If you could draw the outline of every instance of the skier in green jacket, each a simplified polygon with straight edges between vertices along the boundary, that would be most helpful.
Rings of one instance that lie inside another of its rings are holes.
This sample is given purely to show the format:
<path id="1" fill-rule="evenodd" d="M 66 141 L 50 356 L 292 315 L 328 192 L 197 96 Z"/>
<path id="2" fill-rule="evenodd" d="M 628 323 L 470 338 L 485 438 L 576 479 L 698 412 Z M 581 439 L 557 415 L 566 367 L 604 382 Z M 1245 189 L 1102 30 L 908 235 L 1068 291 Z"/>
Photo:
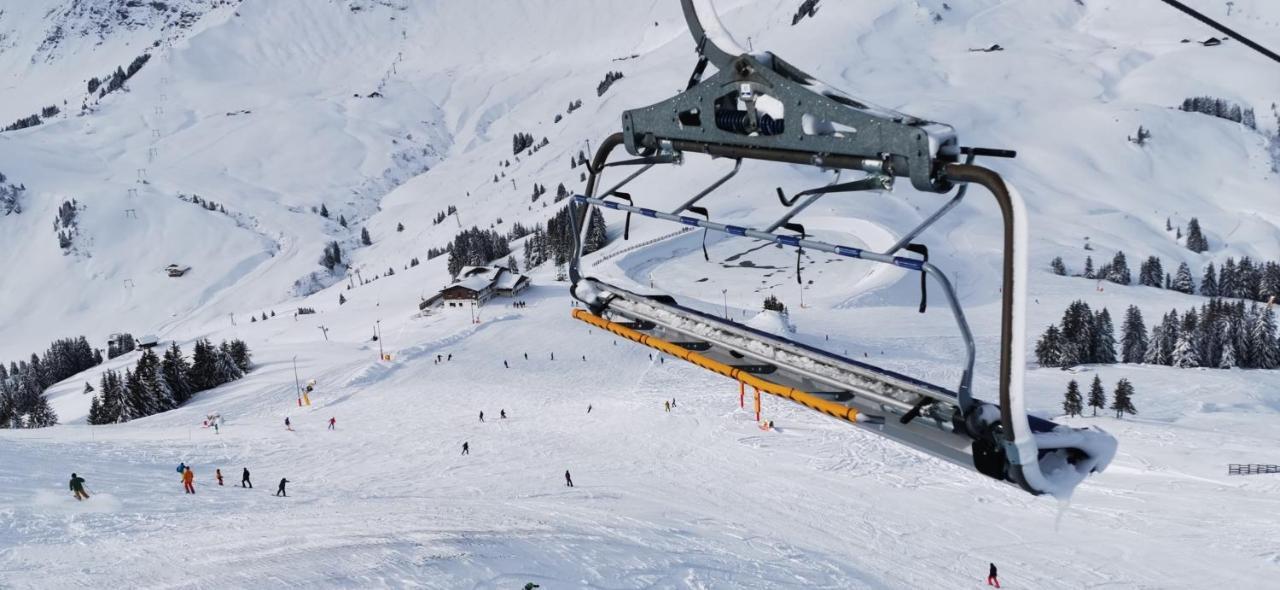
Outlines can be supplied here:
<path id="1" fill-rule="evenodd" d="M 89 499 L 89 494 L 85 491 L 84 486 L 85 480 L 73 473 L 70 480 L 69 488 L 73 493 L 76 499 L 78 500 Z"/>

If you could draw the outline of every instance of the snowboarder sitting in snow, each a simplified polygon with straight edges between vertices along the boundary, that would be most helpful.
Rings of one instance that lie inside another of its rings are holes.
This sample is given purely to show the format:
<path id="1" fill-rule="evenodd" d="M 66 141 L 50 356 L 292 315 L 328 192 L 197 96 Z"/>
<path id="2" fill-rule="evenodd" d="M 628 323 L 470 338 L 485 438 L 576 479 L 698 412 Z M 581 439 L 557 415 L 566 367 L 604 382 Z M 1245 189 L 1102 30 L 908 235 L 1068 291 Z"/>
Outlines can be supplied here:
<path id="1" fill-rule="evenodd" d="M 286 484 L 288 483 L 288 479 L 282 478 L 279 484 L 278 489 L 275 495 L 278 497 L 281 496 L 287 497 L 286 488 Z"/>
<path id="2" fill-rule="evenodd" d="M 74 496 L 78 501 L 89 498 L 89 497 L 84 488 L 85 480 L 77 475 L 76 473 L 72 473 L 69 486 L 70 490 L 73 491 Z"/>

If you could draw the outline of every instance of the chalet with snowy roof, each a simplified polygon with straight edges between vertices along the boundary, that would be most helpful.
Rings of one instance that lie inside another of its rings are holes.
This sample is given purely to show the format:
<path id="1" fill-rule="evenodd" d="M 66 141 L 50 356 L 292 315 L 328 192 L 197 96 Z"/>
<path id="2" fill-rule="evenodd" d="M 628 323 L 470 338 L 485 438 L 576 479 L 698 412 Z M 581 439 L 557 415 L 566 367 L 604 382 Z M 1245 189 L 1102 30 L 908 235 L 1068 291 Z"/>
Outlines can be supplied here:
<path id="1" fill-rule="evenodd" d="M 526 275 L 513 272 L 504 267 L 468 266 L 461 269 L 454 283 L 443 288 L 438 295 L 426 301 L 431 303 L 440 302 L 447 307 L 458 307 L 472 304 L 481 305 L 496 296 L 515 297 L 532 283 Z"/>

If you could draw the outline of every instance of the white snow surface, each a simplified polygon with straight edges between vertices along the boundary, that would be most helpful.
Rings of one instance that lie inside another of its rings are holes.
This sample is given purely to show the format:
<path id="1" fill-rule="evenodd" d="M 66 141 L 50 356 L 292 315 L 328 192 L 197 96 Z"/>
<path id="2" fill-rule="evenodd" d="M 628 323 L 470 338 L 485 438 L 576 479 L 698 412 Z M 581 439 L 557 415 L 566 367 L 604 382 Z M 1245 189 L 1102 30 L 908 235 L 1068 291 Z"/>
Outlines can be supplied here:
<path id="1" fill-rule="evenodd" d="M 1079 486 L 1069 506 L 1029 495 L 775 398 L 764 405 L 777 430 L 764 433 L 737 404 L 735 384 L 572 321 L 566 286 L 551 268 L 534 269 L 524 309 L 499 298 L 482 308 L 478 325 L 466 309 L 418 315 L 417 303 L 450 282 L 443 258 L 425 259 L 463 227 L 529 225 L 551 216 L 556 184 L 582 190 L 570 158 L 619 128 L 620 111 L 661 101 L 683 86 L 695 56 L 677 1 L 520 0 L 479 8 L 475 3 L 392 0 L 170 0 L 179 17 L 116 0 L 0 1 L 0 126 L 54 103 L 64 111 L 36 128 L 0 133 L 0 172 L 27 187 L 20 214 L 0 217 L 0 361 L 21 360 L 59 337 L 84 334 L 97 346 L 121 330 L 189 345 L 197 337 L 246 339 L 258 367 L 241 381 L 199 395 L 183 408 L 121 425 L 87 427 L 84 383 L 137 362 L 132 353 L 53 386 L 47 393 L 62 424 L 37 431 L 0 431 L 0 587 L 259 587 L 592 588 L 949 588 L 982 586 L 988 561 L 998 564 L 1005 588 L 1268 588 L 1280 573 L 1280 479 L 1226 476 L 1227 463 L 1280 463 L 1280 373 L 1116 365 L 1027 370 L 1027 411 L 1076 427 L 1102 427 L 1121 443 L 1107 471 Z M 1215 48 L 1188 42 L 1217 34 L 1153 1 L 872 0 L 822 3 L 817 17 L 789 26 L 798 1 L 715 1 L 725 28 L 752 51 L 769 50 L 850 94 L 956 128 L 963 145 L 1018 149 L 1017 160 L 985 160 L 1023 194 L 1029 215 L 1028 343 L 1075 298 L 1120 316 L 1133 303 L 1148 319 L 1204 302 L 1198 296 L 1049 275 L 1048 260 L 1061 254 L 1072 271 L 1125 250 L 1133 272 L 1148 254 L 1195 268 L 1233 256 L 1280 259 L 1280 187 L 1267 146 L 1280 85 L 1276 66 L 1232 41 Z M 586 260 L 584 271 L 638 292 L 670 291 L 685 304 L 746 321 L 770 292 L 787 303 L 798 340 L 952 388 L 959 379 L 962 342 L 935 292 L 921 315 L 916 274 L 805 251 L 803 304 L 792 250 L 710 235 L 706 263 L 697 231 L 623 253 L 628 246 L 673 233 L 675 226 L 637 217 L 624 243 L 621 216 L 606 211 L 613 243 Z M 995 398 L 1000 219 L 989 198 L 977 190 L 921 238 L 956 285 L 978 342 L 977 397 Z M 945 201 L 900 183 L 892 193 L 830 195 L 798 217 L 817 240 L 883 249 Z M 705 201 L 717 221 L 759 227 L 782 215 L 772 187 L 792 193 L 828 182 L 828 175 L 794 166 L 751 165 Z M 648 174 L 630 187 L 638 205 L 670 210 L 729 167 L 690 155 L 686 165 Z M 1068 379 L 1089 383 L 1097 373 L 1110 391 L 1121 376 L 1134 382 L 1138 416 L 1060 419 L 1060 400 Z M 1267 0 L 1193 4 L 1270 47 L 1280 46 L 1280 4 Z M 1172 107 L 1193 96 L 1214 95 L 1256 108 L 1261 132 Z M 122 91 L 85 102 L 85 85 L 148 50 L 153 57 Z M 60 203 L 74 197 L 82 210 L 73 248 L 64 254 L 50 226 Z M 340 241 L 353 270 L 372 283 L 329 275 L 316 263 L 328 240 Z M 1197 216 L 1212 249 L 1192 254 L 1163 228 Z M 521 131 L 550 142 L 535 154 L 512 156 L 510 136 Z M 295 406 L 294 358 L 302 381 L 317 379 L 312 407 Z M 184 496 L 174 468 L 180 460 L 195 466 L 198 495 Z M 65 489 L 71 471 L 85 477 L 93 499 L 78 504 Z M 601 98 L 594 87 L 612 69 L 626 74 Z M 226 215 L 181 200 L 192 193 L 223 205 Z M 1141 124 L 1153 134 L 1144 148 L 1126 141 Z M 225 419 L 219 435 L 199 426 L 212 412 Z M 380 320 L 387 363 L 369 336 Z M 241 467 L 253 471 L 255 490 L 238 488 Z M 279 478 L 289 478 L 289 499 L 270 496 Z M 191 265 L 186 277 L 168 278 L 167 264 Z M 359 248 L 360 227 L 369 229 L 374 245 Z M 453 204 L 458 220 L 431 221 Z M 552 190 L 531 204 L 533 182 Z M 972 53 L 998 42 L 1005 52 Z"/>

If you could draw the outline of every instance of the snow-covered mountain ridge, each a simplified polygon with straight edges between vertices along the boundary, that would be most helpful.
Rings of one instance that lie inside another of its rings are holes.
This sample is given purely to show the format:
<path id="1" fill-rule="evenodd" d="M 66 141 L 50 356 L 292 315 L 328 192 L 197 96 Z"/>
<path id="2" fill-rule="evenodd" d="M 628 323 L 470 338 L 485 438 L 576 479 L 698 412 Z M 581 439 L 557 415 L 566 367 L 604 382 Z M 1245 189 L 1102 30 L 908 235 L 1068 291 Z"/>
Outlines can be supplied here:
<path id="1" fill-rule="evenodd" d="M 1277 372 L 1126 365 L 1030 370 L 1027 383 L 1033 413 L 1056 416 L 1067 381 L 1130 379 L 1137 388 L 1137 418 L 1073 418 L 1071 425 L 1102 425 L 1121 440 L 1113 468 L 1083 486 L 1058 525 L 1059 508 L 780 402 L 765 402 L 780 431 L 763 434 L 737 407 L 735 385 L 605 337 L 569 320 L 565 287 L 550 264 L 534 270 L 528 308 L 487 305 L 473 324 L 468 310 L 418 317 L 418 302 L 450 281 L 443 257 L 426 259 L 464 227 L 506 230 L 545 221 L 558 210 L 556 186 L 580 191 L 582 168 L 570 162 L 618 129 L 621 110 L 655 103 L 683 88 L 696 57 L 676 1 L 529 0 L 480 5 L 456 1 L 282 0 L 135 2 L 36 0 L 0 4 L 0 126 L 55 104 L 61 110 L 36 126 L 0 133 L 0 186 L 21 185 L 20 210 L 0 218 L 0 361 L 24 359 L 56 338 L 84 334 L 98 347 L 114 332 L 150 333 L 187 345 L 197 337 L 246 340 L 259 367 L 238 383 L 198 395 L 184 408 L 121 425 L 87 428 L 84 383 L 137 361 L 131 354 L 54 386 L 48 394 L 64 425 L 30 432 L 0 431 L 0 524 L 0 572 L 0 586 L 39 587 L 51 577 L 82 585 L 201 586 L 518 587 L 532 579 L 547 587 L 956 587 L 981 581 L 988 561 L 998 561 L 1009 586 L 1262 587 L 1276 572 L 1274 481 L 1226 477 L 1227 462 L 1276 463 Z M 1078 298 L 1118 318 L 1133 303 L 1149 318 L 1203 304 L 1201 296 L 1052 275 L 1048 263 L 1060 255 L 1073 275 L 1124 250 L 1132 269 L 1153 254 L 1170 270 L 1238 258 L 1280 260 L 1276 66 L 1235 44 L 1201 45 L 1213 32 L 1151 0 L 828 1 L 793 26 L 799 0 L 716 1 L 726 25 L 753 50 L 770 50 L 857 97 L 955 126 L 964 144 L 1019 150 L 1017 160 L 986 160 L 1026 197 L 1032 225 L 1030 328 L 1033 337 Z M 916 314 L 920 286 L 914 274 L 809 256 L 804 295 L 795 284 L 795 254 L 713 237 L 704 262 L 700 233 L 633 219 L 630 242 L 621 240 L 622 217 L 609 216 L 611 244 L 585 261 L 589 272 L 640 289 L 663 289 L 703 309 L 749 318 L 769 293 L 785 300 L 798 338 L 950 386 L 958 377 L 959 342 L 945 313 Z M 1000 228 L 995 205 L 977 192 L 924 236 L 932 260 L 956 282 L 979 340 L 978 395 L 989 398 L 994 383 Z M 802 217 L 815 236 L 851 246 L 885 247 L 944 201 L 901 184 L 890 194 L 829 197 Z M 817 172 L 779 165 L 747 168 L 708 202 L 717 218 L 749 226 L 779 216 L 774 186 L 793 194 L 831 180 Z M 633 185 L 644 205 L 669 210 L 729 167 L 695 159 Z M 1280 5 L 1264 0 L 1194 4 L 1271 47 L 1280 46 Z M 293 503 L 210 485 L 213 468 L 233 478 L 247 464 L 262 488 L 287 475 Z M 1254 109 L 1257 128 L 1176 108 L 1199 95 Z M 71 469 L 88 477 L 98 503 L 78 506 L 55 494 Z M 88 81 L 127 68 L 141 55 L 151 56 L 114 93 L 89 93 Z M 183 499 L 170 469 L 181 459 L 197 466 L 202 494 Z M 1183 227 L 1197 217 L 1210 247 L 1194 253 L 1165 224 Z M 330 274 L 318 263 L 329 241 L 341 245 L 351 273 Z M 302 380 L 318 380 L 313 408 L 295 406 L 294 357 Z M 218 436 L 198 427 L 211 411 L 228 418 Z M 478 424 L 477 410 L 510 412 L 509 422 Z M 547 146 L 512 153 L 517 133 Z M 188 572 L 171 568 L 175 550 L 192 557 Z M 66 202 L 75 210 L 74 232 L 59 224 Z M 164 273 L 171 262 L 193 268 L 179 279 Z M 660 412 L 663 397 L 680 399 L 674 416 Z M 600 95 L 596 88 L 614 70 L 624 75 Z M 198 537 L 174 524 L 209 523 Z M 579 488 L 563 488 L 563 470 L 571 469 Z"/>

